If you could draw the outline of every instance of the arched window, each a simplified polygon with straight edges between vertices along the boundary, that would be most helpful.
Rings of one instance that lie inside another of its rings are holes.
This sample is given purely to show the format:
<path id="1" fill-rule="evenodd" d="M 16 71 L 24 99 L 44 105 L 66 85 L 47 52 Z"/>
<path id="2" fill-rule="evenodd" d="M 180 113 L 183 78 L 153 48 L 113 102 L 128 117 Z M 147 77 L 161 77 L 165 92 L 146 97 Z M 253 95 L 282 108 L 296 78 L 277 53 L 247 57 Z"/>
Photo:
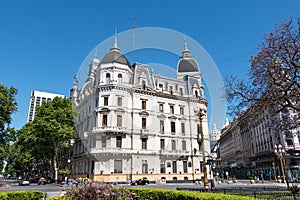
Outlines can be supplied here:
<path id="1" fill-rule="evenodd" d="M 142 82 L 142 89 L 145 90 L 146 88 L 146 84 L 144 80 Z"/>
<path id="2" fill-rule="evenodd" d="M 106 75 L 106 84 L 109 84 L 110 82 L 110 74 L 108 72 Z"/>
<path id="3" fill-rule="evenodd" d="M 118 83 L 121 84 L 122 84 L 122 74 L 118 74 Z"/>

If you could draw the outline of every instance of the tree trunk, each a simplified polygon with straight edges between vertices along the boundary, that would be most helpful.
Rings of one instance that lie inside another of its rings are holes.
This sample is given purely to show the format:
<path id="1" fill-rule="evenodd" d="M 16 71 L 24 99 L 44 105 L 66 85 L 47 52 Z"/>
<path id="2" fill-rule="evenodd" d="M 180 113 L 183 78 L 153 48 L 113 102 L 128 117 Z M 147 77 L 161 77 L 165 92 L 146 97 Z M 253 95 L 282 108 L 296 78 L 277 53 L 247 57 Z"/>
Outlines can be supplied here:
<path id="1" fill-rule="evenodd" d="M 55 157 L 54 161 L 53 165 L 54 163 L 55 177 L 55 181 L 57 184 L 58 176 L 58 170 L 56 158 Z"/>

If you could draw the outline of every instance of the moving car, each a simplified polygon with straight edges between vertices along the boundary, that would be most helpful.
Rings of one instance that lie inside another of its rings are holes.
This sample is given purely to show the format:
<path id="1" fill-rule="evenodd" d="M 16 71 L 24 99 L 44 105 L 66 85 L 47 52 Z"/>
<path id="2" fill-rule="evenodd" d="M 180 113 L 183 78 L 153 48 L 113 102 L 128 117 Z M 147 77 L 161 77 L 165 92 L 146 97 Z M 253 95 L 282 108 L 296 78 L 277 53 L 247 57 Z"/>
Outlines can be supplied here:
<path id="1" fill-rule="evenodd" d="M 23 180 L 19 180 L 19 186 L 29 186 L 30 185 L 30 181 L 26 179 L 21 179 Z"/>
<path id="2" fill-rule="evenodd" d="M 131 185 L 147 185 L 151 182 L 146 178 L 148 177 L 144 177 L 139 179 L 138 179 L 134 181 L 132 181 Z"/>

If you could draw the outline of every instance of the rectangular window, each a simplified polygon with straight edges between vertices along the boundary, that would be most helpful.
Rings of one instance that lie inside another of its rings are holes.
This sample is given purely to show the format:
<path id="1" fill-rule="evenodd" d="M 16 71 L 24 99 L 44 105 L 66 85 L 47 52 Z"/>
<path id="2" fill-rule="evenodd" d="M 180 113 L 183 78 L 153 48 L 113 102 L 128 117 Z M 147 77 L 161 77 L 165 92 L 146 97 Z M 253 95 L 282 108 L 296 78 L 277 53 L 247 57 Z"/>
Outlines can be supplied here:
<path id="1" fill-rule="evenodd" d="M 147 149 L 147 139 L 145 138 L 140 139 L 142 140 L 142 149 L 145 150 Z"/>
<path id="2" fill-rule="evenodd" d="M 185 123 L 181 123 L 181 129 L 182 135 L 185 135 Z"/>
<path id="3" fill-rule="evenodd" d="M 121 174 L 122 172 L 122 160 L 114 160 L 114 173 L 117 174 Z"/>
<path id="4" fill-rule="evenodd" d="M 116 147 L 118 148 L 122 148 L 122 137 L 121 136 L 117 136 L 116 139 Z"/>
<path id="5" fill-rule="evenodd" d="M 183 161 L 183 173 L 187 173 L 188 169 L 187 171 L 187 161 Z"/>
<path id="6" fill-rule="evenodd" d="M 117 102 L 117 106 L 122 106 L 122 97 L 118 97 Z"/>
<path id="7" fill-rule="evenodd" d="M 173 114 L 174 114 L 174 106 L 172 105 L 170 105 L 170 113 Z"/>
<path id="8" fill-rule="evenodd" d="M 183 88 L 179 88 L 179 92 L 182 97 L 183 95 Z"/>
<path id="9" fill-rule="evenodd" d="M 142 129 L 146 129 L 146 118 L 142 118 Z"/>
<path id="10" fill-rule="evenodd" d="M 105 96 L 104 99 L 104 106 L 108 106 L 108 96 Z"/>
<path id="11" fill-rule="evenodd" d="M 164 111 L 163 107 L 163 103 L 160 103 L 159 106 L 159 112 L 163 112 Z"/>
<path id="12" fill-rule="evenodd" d="M 160 141 L 160 149 L 163 150 L 165 149 L 165 141 L 166 140 L 162 139 Z"/>
<path id="13" fill-rule="evenodd" d="M 176 150 L 176 141 L 174 140 L 171 141 L 172 149 L 172 150 Z"/>
<path id="14" fill-rule="evenodd" d="M 183 115 L 184 115 L 184 107 L 180 107 L 180 114 Z"/>
<path id="15" fill-rule="evenodd" d="M 173 161 L 172 164 L 173 173 L 177 173 L 177 161 Z"/>
<path id="16" fill-rule="evenodd" d="M 117 127 L 122 127 L 122 116 L 121 115 L 117 115 Z"/>
<path id="17" fill-rule="evenodd" d="M 102 138 L 101 142 L 102 140 L 102 148 L 106 148 L 106 136 L 102 136 L 101 140 Z"/>
<path id="18" fill-rule="evenodd" d="M 182 142 L 182 150 L 185 151 L 186 149 L 186 141 L 184 139 Z"/>
<path id="19" fill-rule="evenodd" d="M 162 120 L 160 120 L 160 132 L 163 133 L 164 133 L 164 121 Z"/>
<path id="20" fill-rule="evenodd" d="M 147 174 L 148 172 L 148 165 L 147 160 L 142 160 L 142 172 L 143 174 Z"/>
<path id="21" fill-rule="evenodd" d="M 165 162 L 163 161 L 161 161 L 160 168 L 160 173 L 165 173 L 166 172 L 165 167 Z"/>
<path id="22" fill-rule="evenodd" d="M 146 101 L 144 100 L 142 100 L 142 109 L 144 109 L 145 111 L 146 107 Z"/>
<path id="23" fill-rule="evenodd" d="M 102 120 L 102 126 L 107 126 L 107 115 L 103 115 Z"/>
<path id="24" fill-rule="evenodd" d="M 175 122 L 171 122 L 171 134 L 175 134 L 176 131 L 175 126 Z"/>

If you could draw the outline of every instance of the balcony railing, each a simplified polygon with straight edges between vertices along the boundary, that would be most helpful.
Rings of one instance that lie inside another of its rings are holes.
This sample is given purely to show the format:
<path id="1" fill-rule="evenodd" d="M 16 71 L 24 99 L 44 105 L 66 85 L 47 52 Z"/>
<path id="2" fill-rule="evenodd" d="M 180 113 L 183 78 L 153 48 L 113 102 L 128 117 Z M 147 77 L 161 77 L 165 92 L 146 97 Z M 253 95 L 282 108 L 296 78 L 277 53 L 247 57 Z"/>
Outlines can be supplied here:
<path id="1" fill-rule="evenodd" d="M 126 133 L 128 132 L 126 127 L 110 126 L 103 126 L 101 127 L 94 127 L 93 129 L 93 133 L 98 133 L 109 132 L 122 133 Z"/>
<path id="2" fill-rule="evenodd" d="M 131 154 L 146 154 L 153 155 L 158 152 L 154 150 L 144 150 L 146 149 L 136 150 L 138 149 L 133 150 L 129 148 L 91 148 L 90 151 L 90 153 L 108 154 L 122 154 L 126 153 Z"/>
<path id="3" fill-rule="evenodd" d="M 161 154 L 168 155 L 176 155 L 180 156 L 185 155 L 189 156 L 190 155 L 190 151 L 184 150 L 159 150 L 160 155 Z"/>

